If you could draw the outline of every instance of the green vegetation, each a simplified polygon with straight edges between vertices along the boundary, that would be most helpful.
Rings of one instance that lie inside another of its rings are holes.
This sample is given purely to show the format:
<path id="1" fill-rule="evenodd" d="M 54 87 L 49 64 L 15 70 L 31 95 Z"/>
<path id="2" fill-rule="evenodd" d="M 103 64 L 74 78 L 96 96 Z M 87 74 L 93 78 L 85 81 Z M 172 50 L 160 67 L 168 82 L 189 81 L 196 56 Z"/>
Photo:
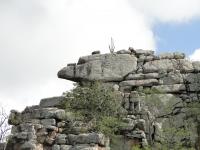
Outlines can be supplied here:
<path id="1" fill-rule="evenodd" d="M 170 149 L 175 150 L 190 150 L 194 149 L 195 141 L 197 137 L 196 129 L 198 128 L 198 119 L 197 119 L 200 114 L 200 106 L 199 102 L 195 103 L 193 102 L 190 104 L 184 104 L 181 99 L 171 95 L 168 95 L 167 97 L 166 93 L 150 90 L 152 89 L 148 89 L 142 92 L 146 93 L 145 94 L 144 102 L 148 109 L 155 117 L 155 121 L 161 122 L 162 126 L 162 133 L 163 134 L 159 135 L 159 140 L 160 144 L 156 142 L 153 142 L 150 149 L 166 150 Z"/>
<path id="2" fill-rule="evenodd" d="M 94 83 L 89 83 L 83 86 L 77 85 L 76 86 L 73 90 L 64 94 L 66 98 L 66 99 L 63 103 L 62 107 L 66 109 L 67 112 L 73 112 L 75 119 L 79 118 L 79 120 L 91 125 L 90 127 L 90 131 L 101 132 L 109 136 L 111 136 L 115 135 L 122 122 L 121 119 L 123 113 L 122 111 L 121 102 L 122 98 L 120 93 L 118 93 L 111 88 L 108 87 L 99 82 L 92 82 Z"/>
<path id="3" fill-rule="evenodd" d="M 160 141 L 153 141 L 150 146 L 142 149 L 147 150 L 186 150 L 191 150 L 199 148 L 200 134 L 200 104 L 198 101 L 187 104 L 182 102 L 180 99 L 172 95 L 157 91 L 157 90 L 146 89 L 139 92 L 145 94 L 143 101 L 144 105 L 148 107 L 148 109 L 151 113 L 155 117 L 153 121 L 161 122 L 162 126 L 162 134 L 159 135 Z M 80 121 L 88 125 L 87 128 L 81 128 L 81 131 L 86 132 L 101 132 L 110 137 L 114 141 L 119 129 L 123 124 L 122 119 L 124 112 L 121 106 L 121 102 L 122 98 L 120 93 L 115 91 L 107 86 L 99 82 L 94 82 L 83 85 L 85 86 L 76 85 L 74 89 L 69 92 L 64 93 L 66 99 L 61 106 L 69 113 L 68 119 L 70 118 L 75 120 Z M 132 150 L 138 150 L 142 148 L 137 147 L 133 147 Z M 71 130 L 70 126 L 68 129 Z"/>

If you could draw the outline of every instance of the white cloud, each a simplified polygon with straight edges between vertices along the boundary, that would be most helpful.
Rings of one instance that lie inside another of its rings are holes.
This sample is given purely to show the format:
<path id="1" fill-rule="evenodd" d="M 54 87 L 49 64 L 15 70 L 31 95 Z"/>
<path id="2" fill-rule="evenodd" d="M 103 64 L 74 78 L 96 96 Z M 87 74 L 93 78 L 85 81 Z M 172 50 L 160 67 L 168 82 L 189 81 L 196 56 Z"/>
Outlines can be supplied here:
<path id="1" fill-rule="evenodd" d="M 135 8 L 144 14 L 149 20 L 154 22 L 157 21 L 173 23 L 178 23 L 190 21 L 192 19 L 194 19 L 200 16 L 200 1 L 198 0 L 129 0 L 130 4 L 132 4 L 132 7 Z"/>
<path id="2" fill-rule="evenodd" d="M 195 50 L 194 51 L 189 57 L 191 60 L 196 61 L 200 61 L 200 48 Z"/>
<path id="3" fill-rule="evenodd" d="M 126 48 L 130 46 L 141 48 L 149 48 L 154 49 L 155 45 L 152 31 L 147 25 L 142 14 L 132 9 L 128 4 L 128 3 L 121 0 L 116 1 L 112 0 L 109 1 L 105 0 L 100 1 L 88 0 L 83 1 L 77 0 L 59 0 L 61 1 L 47 0 L 42 1 L 38 0 L 32 0 L 28 1 L 24 0 L 12 0 L 2 3 L 0 11 L 0 17 L 2 24 L 0 24 L 0 67 L 1 71 L 0 78 L 0 100 L 3 105 L 9 105 L 8 108 L 21 109 L 27 105 L 37 104 L 42 97 L 57 95 L 59 95 L 68 88 L 66 87 L 69 83 L 56 77 L 57 71 L 68 63 L 77 61 L 78 57 L 82 55 L 88 55 L 94 50 L 98 49 L 104 52 L 109 52 L 108 45 L 110 41 L 110 37 L 113 36 L 115 43 L 117 49 Z"/>
<path id="4" fill-rule="evenodd" d="M 0 77 L 0 103 L 9 108 L 21 109 L 28 105 L 37 104 L 41 98 L 49 96 L 59 95 L 71 86 L 71 83 L 56 78 L 56 73 L 60 68 L 71 62 L 76 62 L 79 56 L 90 54 L 94 50 L 101 50 L 102 53 L 109 52 L 108 47 L 111 35 L 114 38 L 116 49 L 128 48 L 130 45 L 136 48 L 151 49 L 156 49 L 155 38 L 152 29 L 152 22 L 158 21 L 171 22 L 182 22 L 199 16 L 200 9 L 197 9 L 198 5 L 198 1 L 192 0 L 188 1 L 184 0 L 163 1 L 159 0 L 151 1 L 137 0 L 132 0 L 131 5 L 129 0 L 61 0 L 57 1 L 53 0 L 11 0 L 7 1 L 0 1 L 0 18 L 1 22 L 0 27 L 0 68 L 1 72 Z"/>

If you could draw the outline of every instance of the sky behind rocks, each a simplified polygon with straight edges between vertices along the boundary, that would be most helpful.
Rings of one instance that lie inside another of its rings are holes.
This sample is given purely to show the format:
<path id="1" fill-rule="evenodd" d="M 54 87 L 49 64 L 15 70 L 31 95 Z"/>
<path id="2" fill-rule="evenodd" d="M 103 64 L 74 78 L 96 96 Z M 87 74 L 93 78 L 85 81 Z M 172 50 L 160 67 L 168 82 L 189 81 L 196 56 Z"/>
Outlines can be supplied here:
<path id="1" fill-rule="evenodd" d="M 158 0 L 153 0 L 149 1 L 143 0 L 61 0 L 57 1 L 53 0 L 0 0 L 0 67 L 1 71 L 0 78 L 0 102 L 7 110 L 14 109 L 22 110 L 25 106 L 30 105 L 38 104 L 41 98 L 59 95 L 72 87 L 72 83 L 68 81 L 62 80 L 57 78 L 57 71 L 63 67 L 68 63 L 77 62 L 79 56 L 87 55 L 95 50 L 99 50 L 103 53 L 109 52 L 108 47 L 111 35 L 114 39 L 116 49 L 126 49 L 130 46 L 135 48 L 150 49 L 156 50 L 156 53 L 168 51 L 180 51 L 184 52 L 191 58 L 197 60 L 200 58 L 200 41 L 198 28 L 200 24 L 200 0 L 170 0 L 166 1 Z"/>

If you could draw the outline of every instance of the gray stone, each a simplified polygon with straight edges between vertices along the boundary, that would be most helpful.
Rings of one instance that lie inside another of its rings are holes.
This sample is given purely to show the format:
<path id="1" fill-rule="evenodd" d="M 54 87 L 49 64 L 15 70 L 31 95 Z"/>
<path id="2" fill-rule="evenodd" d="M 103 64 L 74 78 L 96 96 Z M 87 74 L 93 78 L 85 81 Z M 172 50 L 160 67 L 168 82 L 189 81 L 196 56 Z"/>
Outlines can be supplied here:
<path id="1" fill-rule="evenodd" d="M 17 139 L 25 140 L 28 139 L 28 133 L 26 132 L 22 132 L 18 133 L 15 135 Z"/>
<path id="2" fill-rule="evenodd" d="M 162 135 L 162 123 L 155 122 L 154 124 L 155 128 L 155 141 L 161 141 L 162 139 L 160 138 L 164 137 Z"/>
<path id="3" fill-rule="evenodd" d="M 56 139 L 56 143 L 59 144 L 66 144 L 66 137 L 68 137 L 64 134 L 57 134 Z"/>
<path id="4" fill-rule="evenodd" d="M 141 130 L 145 131 L 145 129 L 146 121 L 143 119 L 138 119 L 136 123 L 137 128 Z"/>
<path id="5" fill-rule="evenodd" d="M 21 131 L 26 132 L 31 132 L 35 133 L 34 125 L 30 123 L 23 123 L 19 125 Z"/>
<path id="6" fill-rule="evenodd" d="M 25 114 L 29 116 L 30 118 L 35 119 L 47 119 L 52 118 L 57 119 L 61 119 L 61 120 L 65 118 L 65 110 L 56 108 L 41 108 L 39 109 L 34 109 L 27 112 L 23 114 L 23 115 Z"/>
<path id="7" fill-rule="evenodd" d="M 115 84 L 114 83 L 113 88 L 115 91 L 119 91 L 119 85 L 117 84 Z"/>
<path id="8" fill-rule="evenodd" d="M 119 54 L 114 55 L 110 54 L 105 54 L 101 55 L 96 55 L 81 57 L 79 60 L 78 64 L 74 69 L 70 68 L 64 68 L 60 71 L 58 73 L 58 77 L 74 81 L 85 80 L 91 81 L 95 80 L 108 81 L 121 81 L 128 73 L 136 70 L 137 63 L 137 59 L 135 56 L 127 54 L 123 54 L 117 55 Z M 76 74 L 72 74 L 72 73 L 72 72 Z"/>
<path id="9" fill-rule="evenodd" d="M 6 143 L 0 143 L 0 150 L 5 150 L 6 146 Z"/>
<path id="10" fill-rule="evenodd" d="M 177 52 L 172 53 L 174 54 L 174 59 L 184 59 L 185 58 L 185 54 L 183 53 Z"/>
<path id="11" fill-rule="evenodd" d="M 70 145 L 60 145 L 60 150 L 71 150 L 72 146 Z"/>
<path id="12" fill-rule="evenodd" d="M 128 118 L 135 120 L 136 119 L 135 115 L 127 115 L 127 119 Z"/>
<path id="13" fill-rule="evenodd" d="M 159 55 L 159 58 L 162 59 L 174 59 L 174 54 L 172 53 L 163 53 Z"/>
<path id="14" fill-rule="evenodd" d="M 56 107 L 61 105 L 61 104 L 65 98 L 62 96 L 57 96 L 59 97 L 54 97 L 42 99 L 40 102 L 40 107 Z"/>
<path id="15" fill-rule="evenodd" d="M 75 74 L 75 72 L 76 66 L 68 66 L 63 68 L 57 73 L 59 74 L 57 74 L 59 78 L 62 78 L 70 80 L 74 80 Z"/>
<path id="16" fill-rule="evenodd" d="M 46 125 L 45 128 L 50 131 L 54 131 L 58 132 L 58 127 L 50 125 Z"/>
<path id="17" fill-rule="evenodd" d="M 130 138 L 135 138 L 144 139 L 142 138 L 146 139 L 146 135 L 145 135 L 144 131 L 140 130 L 133 130 L 135 131 L 131 131 L 133 132 L 127 136 Z"/>
<path id="18" fill-rule="evenodd" d="M 163 103 L 164 105 L 168 103 L 170 100 L 171 104 L 175 104 L 175 103 L 183 101 L 179 98 L 179 97 L 173 94 L 161 93 L 152 93 L 154 94 L 149 94 L 145 96 L 145 98 L 150 100 L 150 99 L 154 98 L 152 99 L 156 99 Z"/>
<path id="19" fill-rule="evenodd" d="M 35 142 L 29 141 L 27 142 L 26 142 L 21 146 L 21 150 L 37 150 L 36 147 L 36 146 Z"/>
<path id="20" fill-rule="evenodd" d="M 131 54 L 131 51 L 129 50 L 121 50 L 117 51 L 117 54 Z"/>
<path id="21" fill-rule="evenodd" d="M 144 147 L 148 146 L 148 144 L 147 139 L 143 138 L 142 141 L 142 146 Z"/>
<path id="22" fill-rule="evenodd" d="M 54 143 L 55 139 L 50 137 L 46 137 L 45 140 L 45 144 L 50 145 L 52 145 Z"/>
<path id="23" fill-rule="evenodd" d="M 76 135 L 69 134 L 68 137 L 68 142 L 70 143 L 67 143 L 71 145 L 76 144 L 89 144 L 93 143 L 98 144 L 102 146 L 105 146 L 105 136 L 103 134 L 99 133 L 100 134 L 96 133 L 90 133 L 86 134 L 82 134 Z"/>
<path id="24" fill-rule="evenodd" d="M 146 56 L 144 60 L 145 62 L 154 60 L 156 58 L 152 55 L 148 56 Z"/>
<path id="25" fill-rule="evenodd" d="M 176 84 L 184 83 L 183 82 L 183 75 L 180 74 L 180 72 L 171 72 L 167 74 L 168 75 L 164 77 L 159 80 L 159 82 L 165 85 Z"/>
<path id="26" fill-rule="evenodd" d="M 81 144 L 83 145 L 76 145 L 70 148 L 70 150 L 96 150 L 100 149 L 98 146 L 98 145 L 91 146 L 86 144 Z M 106 150 L 104 149 L 102 148 L 102 150 Z"/>
<path id="27" fill-rule="evenodd" d="M 19 127 L 17 126 L 12 126 L 11 131 L 12 134 L 18 133 L 19 131 Z"/>
<path id="28" fill-rule="evenodd" d="M 28 138 L 26 139 L 31 140 L 36 140 L 37 139 L 37 135 L 36 137 L 35 133 L 31 132 L 28 132 L 27 136 Z"/>
<path id="29" fill-rule="evenodd" d="M 42 119 L 41 122 L 42 125 L 47 126 L 51 125 L 54 126 L 56 125 L 56 120 L 54 119 Z"/>
<path id="30" fill-rule="evenodd" d="M 138 62 L 144 62 L 151 61 L 155 59 L 156 59 L 154 55 L 144 56 L 146 55 L 139 55 Z"/>
<path id="31" fill-rule="evenodd" d="M 156 60 L 148 62 L 145 63 L 143 67 L 144 71 L 144 73 L 152 73 L 161 71 L 165 70 L 163 71 L 169 72 L 175 70 L 176 65 L 176 61 L 174 60 L 164 59 L 160 59 L 162 60 Z"/>
<path id="32" fill-rule="evenodd" d="M 189 84 L 189 88 L 187 90 L 190 92 L 199 92 L 200 90 L 200 83 L 192 83 L 194 84 Z"/>
<path id="33" fill-rule="evenodd" d="M 71 63 L 67 64 L 67 66 L 75 66 L 77 64 L 75 63 Z"/>
<path id="34" fill-rule="evenodd" d="M 52 150 L 61 150 L 60 145 L 55 144 L 52 146 Z"/>
<path id="35" fill-rule="evenodd" d="M 136 73 L 131 73 L 124 79 L 127 80 L 134 80 L 149 79 L 158 79 L 160 77 L 159 74 L 160 73 L 149 73 L 145 74 L 141 73 L 135 74 Z"/>
<path id="36" fill-rule="evenodd" d="M 193 61 L 192 64 L 195 72 L 200 72 L 200 61 Z"/>
<path id="37" fill-rule="evenodd" d="M 158 84 L 158 80 L 156 79 L 148 79 L 146 80 L 129 80 L 120 82 L 120 86 L 150 86 L 157 85 Z"/>
<path id="38" fill-rule="evenodd" d="M 151 88 L 159 91 L 162 93 L 162 92 L 165 93 L 174 93 L 179 92 L 187 90 L 186 89 L 184 84 L 176 84 L 172 85 L 164 85 L 154 86 Z"/>
<path id="39" fill-rule="evenodd" d="M 139 55 L 137 60 L 139 64 L 140 63 L 143 63 L 145 61 L 146 57 L 146 56 L 142 54 L 143 55 Z"/>
<path id="40" fill-rule="evenodd" d="M 129 80 L 137 80 L 144 79 L 144 74 L 140 73 L 139 74 L 131 73 L 124 79 Z"/>
<path id="41" fill-rule="evenodd" d="M 189 102 L 198 101 L 200 96 L 200 62 L 192 62 L 186 59 L 184 53 L 169 53 L 158 56 L 153 56 L 154 51 L 136 50 L 129 48 L 129 50 L 121 50 L 112 54 L 105 54 L 101 55 L 98 51 L 94 52 L 89 56 L 80 57 L 78 64 L 69 64 L 57 74 L 62 78 L 78 82 L 84 87 L 88 82 L 98 80 L 103 81 L 104 87 L 110 87 L 118 93 L 122 97 L 119 103 L 123 106 L 119 112 L 126 115 L 123 119 L 123 124 L 118 131 L 127 137 L 123 144 L 121 150 L 125 144 L 139 140 L 143 147 L 147 146 L 147 140 L 150 141 L 150 137 L 154 132 L 155 136 L 154 141 L 162 141 L 162 130 L 161 126 L 158 122 L 167 123 L 163 119 L 157 117 L 168 112 L 161 107 L 159 108 L 152 106 L 149 107 L 149 102 L 160 100 L 160 106 L 168 104 L 177 108 L 172 110 L 172 114 L 177 114 L 183 111 L 187 111 L 182 102 Z M 80 118 L 76 118 L 70 111 L 66 112 L 58 107 L 65 97 L 54 97 L 42 99 L 39 105 L 28 107 L 22 112 L 12 111 L 8 121 L 15 126 L 12 127 L 12 134 L 9 139 L 7 150 L 17 149 L 28 150 L 45 150 L 49 149 L 56 150 L 109 150 L 109 146 L 106 136 L 100 133 L 91 133 L 91 123 L 87 124 Z M 175 122 L 182 124 L 183 120 L 180 119 Z"/>
<path id="42" fill-rule="evenodd" d="M 134 49 L 136 50 L 133 49 L 132 51 L 137 55 L 145 55 L 146 56 L 155 54 L 154 53 L 154 51 L 150 50 Z"/>
<path id="43" fill-rule="evenodd" d="M 92 55 L 100 54 L 100 51 L 96 50 L 98 51 L 94 51 L 93 50 Z"/>
<path id="44" fill-rule="evenodd" d="M 194 71 L 194 68 L 192 62 L 188 60 L 184 59 L 180 59 L 176 61 L 178 61 L 178 66 L 177 67 L 181 72 L 185 73 L 189 73 Z"/>
<path id="45" fill-rule="evenodd" d="M 43 136 L 49 135 L 48 134 L 48 133 L 45 128 L 41 128 L 43 129 L 38 130 L 36 134 L 38 137 Z"/>
<path id="46" fill-rule="evenodd" d="M 177 52 L 173 52 L 175 53 L 164 53 L 159 55 L 159 58 L 162 59 L 184 59 L 185 58 L 185 54 L 183 53 Z"/>
<path id="47" fill-rule="evenodd" d="M 61 128 L 59 127 L 65 127 L 66 124 L 65 121 L 61 121 L 63 122 L 58 122 L 57 125 L 57 127 Z"/>
<path id="48" fill-rule="evenodd" d="M 34 124 L 40 124 L 40 119 L 32 119 L 29 121 L 26 122 L 29 123 L 36 125 Z"/>
<path id="49" fill-rule="evenodd" d="M 8 119 L 8 123 L 11 125 L 17 125 L 23 122 L 22 121 L 21 113 L 16 110 L 11 110 L 11 112 Z"/>
<path id="50" fill-rule="evenodd" d="M 125 93 L 125 94 L 123 98 L 122 105 L 124 109 L 128 110 L 130 106 L 129 105 L 129 93 Z"/>
<path id="51" fill-rule="evenodd" d="M 185 81 L 185 82 L 189 84 L 190 83 L 200 83 L 200 73 L 187 73 L 189 74 L 184 74 L 184 77 L 183 77 Z"/>
<path id="52" fill-rule="evenodd" d="M 148 74 L 144 74 L 144 78 L 147 79 L 158 79 L 160 77 L 159 74 L 160 73 L 146 73 Z"/>
<path id="53" fill-rule="evenodd" d="M 119 90 L 122 92 L 130 92 L 132 90 L 132 86 L 120 86 Z"/>

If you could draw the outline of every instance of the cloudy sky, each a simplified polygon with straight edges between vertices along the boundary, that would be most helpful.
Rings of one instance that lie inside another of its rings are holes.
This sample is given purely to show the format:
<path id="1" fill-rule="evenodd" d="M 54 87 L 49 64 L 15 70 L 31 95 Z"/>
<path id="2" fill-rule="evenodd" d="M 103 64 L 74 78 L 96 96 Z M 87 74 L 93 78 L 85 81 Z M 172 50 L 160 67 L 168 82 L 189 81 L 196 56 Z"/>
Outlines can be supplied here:
<path id="1" fill-rule="evenodd" d="M 140 0 L 0 0 L 0 94 L 0 103 L 8 111 L 11 109 L 23 110 L 25 106 L 38 104 L 41 98 L 59 95 L 72 87 L 72 83 L 68 81 L 62 80 L 57 78 L 57 71 L 68 63 L 76 62 L 79 56 L 87 55 L 96 50 L 101 50 L 102 53 L 109 52 L 108 47 L 111 35 L 114 39 L 116 49 L 126 49 L 130 46 L 135 48 L 152 49 L 159 53 L 171 51 L 181 51 L 187 54 L 191 59 L 200 60 L 200 0 Z"/>

